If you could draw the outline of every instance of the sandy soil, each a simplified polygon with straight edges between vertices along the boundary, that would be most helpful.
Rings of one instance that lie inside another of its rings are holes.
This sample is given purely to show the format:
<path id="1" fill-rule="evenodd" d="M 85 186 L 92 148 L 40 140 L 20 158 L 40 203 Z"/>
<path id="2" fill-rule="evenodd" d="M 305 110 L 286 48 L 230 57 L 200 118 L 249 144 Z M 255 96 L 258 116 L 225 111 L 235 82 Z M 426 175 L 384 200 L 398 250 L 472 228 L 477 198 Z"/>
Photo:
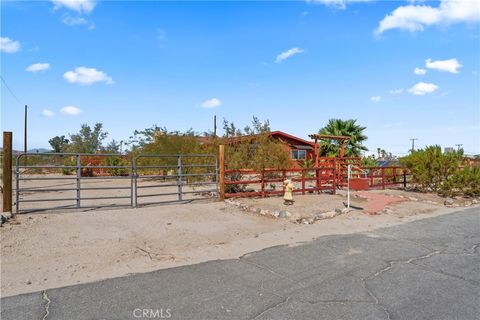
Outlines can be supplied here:
<path id="1" fill-rule="evenodd" d="M 421 218 L 449 212 L 454 209 L 443 208 L 428 214 L 399 217 L 391 214 L 368 216 L 356 211 L 327 220 L 323 220 L 311 225 L 296 225 L 285 219 L 275 219 L 246 213 L 217 202 L 149 207 L 134 209 L 101 210 L 86 212 L 78 212 L 18 215 L 16 219 L 0 228 L 1 250 L 1 295 L 6 296 L 115 277 L 133 273 L 143 272 L 217 259 L 236 258 L 244 254 L 277 245 L 308 241 L 323 235 L 364 232 Z"/>
<path id="2" fill-rule="evenodd" d="M 22 178 L 43 179 L 47 178 L 50 180 L 20 180 L 19 188 L 26 190 L 20 192 L 20 204 L 19 208 L 20 212 L 28 212 L 33 209 L 46 209 L 57 208 L 63 211 L 65 207 L 75 207 L 76 203 L 76 177 L 72 175 L 67 176 L 58 174 L 38 175 L 23 175 Z M 107 206 L 109 205 L 122 206 L 131 206 L 132 199 L 131 188 L 132 180 L 128 177 L 83 177 L 81 180 L 81 207 Z M 171 186 L 177 182 L 171 179 L 166 181 L 161 178 L 155 179 L 139 177 L 138 180 L 137 197 L 138 205 L 142 205 L 154 202 L 165 202 L 178 200 L 178 195 L 174 193 L 178 191 L 178 186 Z M 183 186 L 183 192 L 187 192 L 183 196 L 183 200 L 191 200 L 210 196 L 203 192 L 215 190 L 215 184 L 205 184 L 203 185 L 187 185 Z M 64 189 L 60 191 L 48 191 L 53 189 Z M 100 197 L 108 199 L 93 199 Z M 34 201 L 41 198 L 40 202 Z"/>

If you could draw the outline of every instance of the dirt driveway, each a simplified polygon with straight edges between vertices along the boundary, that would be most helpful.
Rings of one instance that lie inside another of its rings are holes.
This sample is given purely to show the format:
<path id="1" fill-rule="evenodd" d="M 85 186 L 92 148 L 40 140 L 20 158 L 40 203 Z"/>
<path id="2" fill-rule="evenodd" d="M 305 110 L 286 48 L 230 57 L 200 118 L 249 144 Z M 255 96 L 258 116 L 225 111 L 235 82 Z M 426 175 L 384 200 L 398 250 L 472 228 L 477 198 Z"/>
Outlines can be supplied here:
<path id="1" fill-rule="evenodd" d="M 78 212 L 27 214 L 18 215 L 16 220 L 0 227 L 1 251 L 1 295 L 6 296 L 98 280 L 136 273 L 218 259 L 236 258 L 244 254 L 277 245 L 298 243 L 311 240 L 323 235 L 362 232 L 449 212 L 453 209 L 444 208 L 421 215 L 400 216 L 392 215 L 369 216 L 356 211 L 310 225 L 297 225 L 285 219 L 277 219 L 244 212 L 237 208 L 218 202 L 211 202 L 137 208 Z M 282 198 L 271 198 L 274 203 Z"/>

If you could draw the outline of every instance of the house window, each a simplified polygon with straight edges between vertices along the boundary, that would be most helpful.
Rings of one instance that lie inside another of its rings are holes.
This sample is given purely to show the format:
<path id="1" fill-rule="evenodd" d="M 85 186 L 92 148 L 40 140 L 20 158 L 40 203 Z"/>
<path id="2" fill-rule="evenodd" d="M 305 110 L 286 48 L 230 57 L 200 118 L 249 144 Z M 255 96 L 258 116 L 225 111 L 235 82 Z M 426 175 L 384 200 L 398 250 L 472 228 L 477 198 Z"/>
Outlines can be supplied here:
<path id="1" fill-rule="evenodd" d="M 295 150 L 291 150 L 291 159 L 296 160 L 306 160 L 306 150 L 297 150 L 293 149 Z"/>

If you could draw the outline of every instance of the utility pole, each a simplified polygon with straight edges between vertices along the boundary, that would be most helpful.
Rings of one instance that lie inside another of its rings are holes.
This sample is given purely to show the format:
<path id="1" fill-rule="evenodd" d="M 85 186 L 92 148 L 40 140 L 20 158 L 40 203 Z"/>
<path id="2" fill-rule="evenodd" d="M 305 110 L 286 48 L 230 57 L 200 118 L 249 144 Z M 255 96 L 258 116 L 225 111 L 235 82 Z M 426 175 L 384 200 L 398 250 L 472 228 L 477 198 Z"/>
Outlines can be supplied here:
<path id="1" fill-rule="evenodd" d="M 461 150 L 459 149 L 464 145 L 462 144 L 455 144 L 455 145 L 457 148 L 457 152 Z"/>
<path id="2" fill-rule="evenodd" d="M 27 151 L 27 123 L 28 107 L 29 106 L 25 105 L 24 112 L 24 152 L 26 155 Z M 25 156 L 25 165 L 27 165 L 27 156 Z"/>
<path id="3" fill-rule="evenodd" d="M 213 137 L 216 137 L 217 128 L 216 115 L 214 115 L 214 124 Z"/>
<path id="4" fill-rule="evenodd" d="M 413 141 L 412 142 L 412 147 L 411 152 L 415 151 L 415 140 L 418 140 L 418 138 L 410 138 L 409 140 Z"/>

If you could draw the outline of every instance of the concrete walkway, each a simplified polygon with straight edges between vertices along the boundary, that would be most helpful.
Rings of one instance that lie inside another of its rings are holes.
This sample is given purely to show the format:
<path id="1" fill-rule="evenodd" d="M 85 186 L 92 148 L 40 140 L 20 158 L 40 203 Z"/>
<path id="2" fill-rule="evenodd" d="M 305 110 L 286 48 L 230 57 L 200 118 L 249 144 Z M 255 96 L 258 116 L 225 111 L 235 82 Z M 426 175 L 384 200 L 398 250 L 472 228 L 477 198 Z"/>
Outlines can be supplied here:
<path id="1" fill-rule="evenodd" d="M 407 201 L 407 199 L 399 197 L 380 194 L 370 192 L 366 192 L 358 191 L 353 194 L 358 196 L 367 200 L 367 203 L 363 207 L 363 211 L 368 214 L 373 215 L 383 210 L 387 206 Z"/>
<path id="2" fill-rule="evenodd" d="M 323 237 L 299 246 L 271 248 L 232 260 L 216 261 L 140 274 L 93 283 L 67 287 L 2 299 L 1 319 L 145 319 L 149 318 L 194 319 L 416 319 L 478 319 L 480 312 L 480 214 L 477 208 L 467 210 L 366 233 Z"/>

